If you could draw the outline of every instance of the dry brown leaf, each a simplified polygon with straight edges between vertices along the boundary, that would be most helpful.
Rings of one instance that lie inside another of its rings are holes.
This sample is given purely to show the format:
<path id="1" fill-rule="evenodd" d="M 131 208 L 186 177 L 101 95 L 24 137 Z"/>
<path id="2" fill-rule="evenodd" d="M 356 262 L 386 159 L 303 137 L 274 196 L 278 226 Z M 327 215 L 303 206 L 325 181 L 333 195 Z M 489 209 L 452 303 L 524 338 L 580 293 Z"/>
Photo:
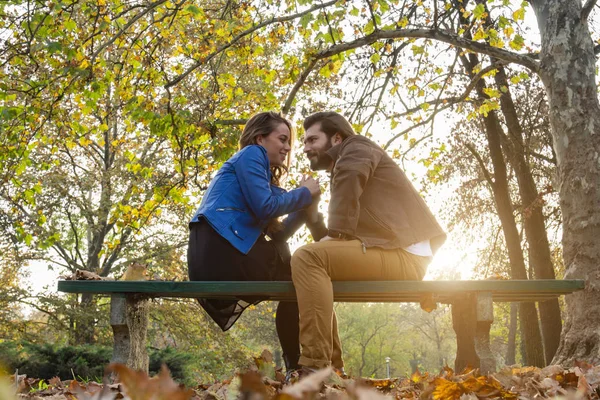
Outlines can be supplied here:
<path id="1" fill-rule="evenodd" d="M 261 395 L 266 397 L 268 394 L 267 386 L 263 382 L 263 378 L 258 372 L 250 371 L 239 376 L 241 381 L 240 386 L 240 392 L 245 393 L 257 393 Z"/>
<path id="2" fill-rule="evenodd" d="M 363 386 L 357 386 L 354 390 L 354 394 L 357 400 L 391 400 L 392 398 L 391 396 L 385 395 L 372 388 L 368 388 Z"/>
<path id="3" fill-rule="evenodd" d="M 129 265 L 126 271 L 120 280 L 127 281 L 142 281 L 147 280 L 147 266 L 138 262 L 134 262 L 130 265 Z"/>
<path id="4" fill-rule="evenodd" d="M 436 400 L 455 400 L 459 399 L 464 392 L 460 384 L 459 383 L 450 381 L 443 378 L 435 378 L 433 382 L 434 389 L 433 392 L 433 398 Z"/>
<path id="5" fill-rule="evenodd" d="M 147 374 L 141 371 L 135 371 L 122 364 L 111 363 L 105 368 L 105 374 L 107 375 L 113 372 L 118 374 L 120 382 L 122 383 L 125 394 L 133 400 L 187 400 L 196 394 L 190 389 L 181 388 L 180 385 L 173 381 L 167 368 L 163 364 L 160 373 L 150 379 Z"/>
<path id="6" fill-rule="evenodd" d="M 420 305 L 423 310 L 429 313 L 436 309 L 437 309 L 437 304 L 434 298 L 434 297 L 433 293 L 426 293 L 421 296 L 420 301 Z"/>
<path id="7" fill-rule="evenodd" d="M 388 390 L 394 387 L 396 383 L 397 379 L 361 379 L 357 382 L 362 385 L 381 389 Z"/>
<path id="8" fill-rule="evenodd" d="M 329 377 L 333 370 L 330 366 L 326 368 L 316 371 L 300 379 L 296 384 L 284 387 L 282 393 L 290 396 L 296 399 L 303 399 L 312 393 L 315 393 L 320 391 L 325 380 Z"/>
<path id="9" fill-rule="evenodd" d="M 84 270 L 77 269 L 75 273 L 75 280 L 104 280 L 104 278 L 93 272 Z"/>

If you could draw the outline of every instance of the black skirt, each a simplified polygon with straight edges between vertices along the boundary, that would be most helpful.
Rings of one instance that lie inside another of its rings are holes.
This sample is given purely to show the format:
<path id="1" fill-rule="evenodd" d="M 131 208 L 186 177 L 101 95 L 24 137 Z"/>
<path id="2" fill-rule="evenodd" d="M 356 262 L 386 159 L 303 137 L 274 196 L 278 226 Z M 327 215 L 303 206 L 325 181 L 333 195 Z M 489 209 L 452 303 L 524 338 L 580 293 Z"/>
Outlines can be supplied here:
<path id="1" fill-rule="evenodd" d="M 188 251 L 188 272 L 190 281 L 254 281 L 291 280 L 290 253 L 287 243 L 268 240 L 262 234 L 246 256 L 215 231 L 209 223 L 203 218 L 198 222 L 190 224 L 190 233 Z M 198 299 L 199 303 L 223 331 L 228 330 L 236 321 L 248 306 L 258 303 L 265 299 L 257 298 L 245 298 L 241 300 Z"/>

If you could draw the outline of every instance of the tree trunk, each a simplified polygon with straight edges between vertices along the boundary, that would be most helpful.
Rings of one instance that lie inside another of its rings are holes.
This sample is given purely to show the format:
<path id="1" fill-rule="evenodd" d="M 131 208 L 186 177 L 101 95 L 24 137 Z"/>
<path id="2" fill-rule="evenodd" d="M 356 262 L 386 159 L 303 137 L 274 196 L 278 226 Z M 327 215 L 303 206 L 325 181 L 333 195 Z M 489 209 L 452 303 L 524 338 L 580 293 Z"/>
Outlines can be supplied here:
<path id="1" fill-rule="evenodd" d="M 513 212 L 512 202 L 510 197 L 506 167 L 501 146 L 501 127 L 495 111 L 491 111 L 483 118 L 490 156 L 494 170 L 493 175 L 495 179 L 491 182 L 496 208 L 504 234 L 511 267 L 511 278 L 516 279 L 527 279 L 527 273 L 519 234 Z M 539 328 L 537 310 L 534 303 L 520 303 L 519 314 L 526 351 L 524 357 L 527 365 L 540 367 L 545 365 L 544 355 L 541 334 Z M 464 55 L 461 59 L 467 73 L 472 75 L 474 66 L 480 62 L 474 54 L 470 54 L 468 60 Z M 475 86 L 480 99 L 485 99 L 489 97 L 484 93 L 485 84 L 481 79 Z"/>
<path id="2" fill-rule="evenodd" d="M 490 153 L 494 167 L 494 174 L 495 178 L 493 188 L 495 203 L 505 237 L 511 268 L 511 275 L 513 279 L 527 279 L 527 275 L 519 233 L 514 217 L 512 204 L 509 193 L 506 169 L 500 145 L 498 133 L 500 126 L 495 113 L 491 112 L 484 118 Z M 541 335 L 539 328 L 537 311 L 534 303 L 519 303 L 519 312 L 526 352 L 524 361 L 527 365 L 541 367 L 545 365 Z"/>
<path id="3" fill-rule="evenodd" d="M 587 23 L 587 12 L 582 11 L 581 0 L 531 0 L 537 18 L 542 40 L 539 72 L 548 95 L 554 147 L 558 166 L 558 189 L 563 219 L 563 254 L 566 270 L 565 278 L 586 280 L 586 290 L 567 296 L 566 318 L 559 348 L 553 362 L 569 366 L 577 359 L 595 364 L 600 362 L 600 298 L 600 176 L 600 107 L 595 79 L 595 63 L 594 46 Z"/>
<path id="4" fill-rule="evenodd" d="M 547 235 L 542 205 L 538 198 L 539 194 L 528 163 L 525 156 L 526 149 L 523 143 L 523 132 L 510 91 L 510 87 L 503 67 L 499 67 L 495 79 L 498 88 L 506 88 L 501 91 L 501 108 L 510 134 L 503 136 L 503 148 L 515 170 L 520 194 L 523 205 L 523 221 L 527 240 L 529 247 L 529 265 L 533 270 L 535 279 L 555 279 L 555 273 L 552 262 L 550 247 Z M 539 303 L 540 315 L 545 355 L 547 363 L 553 359 L 559 344 L 562 325 L 560 309 L 558 299 Z"/>
<path id="5" fill-rule="evenodd" d="M 514 303 L 510 303 L 510 319 L 509 328 L 507 349 L 506 356 L 506 365 L 512 365 L 516 364 L 516 343 L 517 325 L 517 320 L 518 304 L 513 302 Z"/>

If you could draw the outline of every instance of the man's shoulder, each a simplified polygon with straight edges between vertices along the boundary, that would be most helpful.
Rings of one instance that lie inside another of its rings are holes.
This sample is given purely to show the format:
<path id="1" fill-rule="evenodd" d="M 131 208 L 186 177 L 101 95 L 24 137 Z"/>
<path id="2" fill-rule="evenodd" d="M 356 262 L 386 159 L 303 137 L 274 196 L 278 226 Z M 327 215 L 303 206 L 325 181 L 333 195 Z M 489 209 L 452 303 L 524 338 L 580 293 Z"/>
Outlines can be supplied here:
<path id="1" fill-rule="evenodd" d="M 373 150 L 380 151 L 384 150 L 378 145 L 370 139 L 364 136 L 360 135 L 354 135 L 345 139 L 342 143 L 340 147 L 340 153 L 347 149 L 360 149 L 360 148 L 371 151 Z"/>

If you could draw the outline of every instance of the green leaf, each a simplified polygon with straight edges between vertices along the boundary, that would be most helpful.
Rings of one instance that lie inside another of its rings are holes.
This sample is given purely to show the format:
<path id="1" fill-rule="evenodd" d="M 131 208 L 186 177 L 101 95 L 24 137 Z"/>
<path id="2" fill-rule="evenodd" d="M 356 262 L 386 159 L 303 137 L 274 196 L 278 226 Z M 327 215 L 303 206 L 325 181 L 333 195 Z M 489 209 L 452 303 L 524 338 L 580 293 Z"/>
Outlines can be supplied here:
<path id="1" fill-rule="evenodd" d="M 189 4 L 185 9 L 186 11 L 191 13 L 195 15 L 202 15 L 203 13 L 201 9 L 196 6 L 192 4 Z"/>
<path id="2" fill-rule="evenodd" d="M 47 47 L 48 51 L 52 54 L 62 51 L 63 47 L 61 43 L 54 41 L 50 41 L 49 43 L 48 41 Z"/>
<path id="3" fill-rule="evenodd" d="M 64 26 L 67 30 L 71 31 L 75 31 L 77 27 L 77 26 L 76 22 L 70 19 L 66 21 L 65 20 Z"/>
<path id="4" fill-rule="evenodd" d="M 486 13 L 485 10 L 484 4 L 481 3 L 477 5 L 473 11 L 473 15 L 477 20 L 484 18 Z"/>
<path id="5" fill-rule="evenodd" d="M 300 20 L 300 25 L 305 29 L 307 28 L 308 24 L 312 21 L 313 17 L 313 15 L 311 14 L 307 14 L 303 16 L 302 16 Z"/>
<path id="6" fill-rule="evenodd" d="M 413 45 L 411 49 L 414 55 L 416 55 L 423 54 L 425 51 L 424 46 L 421 46 Z"/>
<path id="7" fill-rule="evenodd" d="M 514 39 L 509 43 L 510 47 L 515 50 L 520 50 L 523 48 L 524 44 L 524 39 L 523 37 L 519 35 L 515 35 Z"/>

